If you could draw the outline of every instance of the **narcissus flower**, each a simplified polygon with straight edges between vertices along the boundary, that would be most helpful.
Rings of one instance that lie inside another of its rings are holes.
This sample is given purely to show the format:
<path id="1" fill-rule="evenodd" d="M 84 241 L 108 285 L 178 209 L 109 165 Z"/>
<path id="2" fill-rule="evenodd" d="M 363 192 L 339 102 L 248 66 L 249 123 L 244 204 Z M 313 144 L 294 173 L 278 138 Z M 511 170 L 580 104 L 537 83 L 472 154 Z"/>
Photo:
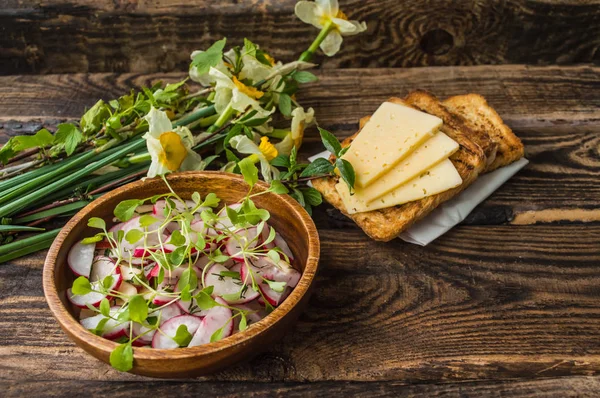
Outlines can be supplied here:
<path id="1" fill-rule="evenodd" d="M 143 136 L 146 140 L 148 151 L 151 157 L 151 164 L 148 171 L 147 177 L 151 178 L 160 175 L 170 172 L 178 171 L 195 170 L 202 168 L 203 163 L 201 157 L 191 149 L 193 145 L 193 137 L 189 129 L 182 127 L 173 128 L 171 122 L 165 112 L 152 108 L 145 117 L 149 125 L 149 131 Z"/>
<path id="2" fill-rule="evenodd" d="M 309 125 L 314 122 L 314 109 L 310 107 L 306 113 L 302 107 L 297 107 L 292 112 L 291 131 L 282 141 L 275 145 L 280 154 L 289 155 L 294 145 L 298 150 L 302 143 L 305 128 Z"/>
<path id="3" fill-rule="evenodd" d="M 232 148 L 233 148 L 240 153 L 250 155 L 249 158 L 255 163 L 260 162 L 261 168 L 261 172 L 265 181 L 269 182 L 274 179 L 278 179 L 280 174 L 279 170 L 271 165 L 270 161 L 278 155 L 278 152 L 274 145 L 269 142 L 268 137 L 261 137 L 261 141 L 259 145 L 244 135 L 239 135 L 234 137 L 229 141 Z"/>
<path id="4" fill-rule="evenodd" d="M 295 7 L 295 12 L 299 19 L 320 29 L 331 29 L 319 46 L 327 56 L 334 56 L 339 50 L 343 40 L 342 36 L 349 36 L 358 34 L 366 30 L 367 27 L 365 22 L 353 21 L 349 21 L 346 16 L 339 8 L 338 0 L 315 0 L 314 2 L 310 1 L 299 1 Z"/>

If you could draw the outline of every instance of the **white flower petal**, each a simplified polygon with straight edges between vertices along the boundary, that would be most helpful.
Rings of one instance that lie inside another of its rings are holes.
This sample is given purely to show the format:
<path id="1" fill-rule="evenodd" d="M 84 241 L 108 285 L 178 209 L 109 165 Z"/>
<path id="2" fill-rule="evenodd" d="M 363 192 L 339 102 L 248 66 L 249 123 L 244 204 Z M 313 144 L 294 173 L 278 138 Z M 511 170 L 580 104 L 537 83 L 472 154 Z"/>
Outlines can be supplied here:
<path id="1" fill-rule="evenodd" d="M 355 26 L 355 30 L 351 32 L 340 32 L 345 36 L 351 36 L 356 35 L 363 32 L 367 30 L 367 25 L 365 21 L 361 22 L 353 20 L 351 21 L 346 21 L 348 22 Z"/>
<path id="2" fill-rule="evenodd" d="M 245 154 L 256 154 L 263 157 L 262 153 L 257 145 L 245 135 L 239 135 L 231 138 L 229 142 L 232 147 L 239 152 Z"/>
<path id="3" fill-rule="evenodd" d="M 315 0 L 315 2 L 323 11 L 323 15 L 326 16 L 331 17 L 335 17 L 338 13 L 339 9 L 339 5 L 338 0 Z"/>
<path id="4" fill-rule="evenodd" d="M 144 136 L 145 138 L 150 136 L 156 138 L 157 138 L 163 133 L 168 131 L 172 131 L 172 124 L 165 112 L 159 110 L 151 106 L 151 109 L 145 117 L 149 125 L 149 131 Z"/>
<path id="5" fill-rule="evenodd" d="M 339 32 L 343 35 L 351 35 L 356 34 L 355 32 L 357 28 L 357 26 L 355 25 L 350 21 L 344 19 L 338 18 L 332 18 L 332 22 L 337 26 Z"/>
<path id="6" fill-rule="evenodd" d="M 271 72 L 272 68 L 264 64 L 259 61 L 254 57 L 247 55 L 243 57 L 243 61 L 244 65 L 239 75 L 239 80 L 250 79 L 254 83 L 264 80 Z"/>
<path id="7" fill-rule="evenodd" d="M 310 24 L 318 28 L 322 28 L 322 17 L 323 11 L 316 3 L 309 1 L 299 1 L 295 7 L 295 13 L 298 18 L 305 23 Z"/>
<path id="8" fill-rule="evenodd" d="M 339 50 L 341 46 L 343 39 L 340 33 L 336 29 L 335 31 L 330 32 L 323 42 L 321 43 L 320 47 L 324 54 L 331 57 L 336 54 Z"/>
<path id="9" fill-rule="evenodd" d="M 239 89 L 235 88 L 232 92 L 231 105 L 233 109 L 239 112 L 243 112 L 245 110 L 249 107 L 257 110 L 262 109 L 257 101 L 253 99 L 247 95 L 241 92 Z"/>
<path id="10" fill-rule="evenodd" d="M 188 153 L 186 157 L 180 166 L 179 171 L 187 171 L 200 170 L 204 168 L 203 166 L 204 162 L 202 160 L 201 156 L 192 150 L 188 148 Z"/>
<path id="11" fill-rule="evenodd" d="M 235 85 L 229 76 L 218 69 L 213 67 L 211 67 L 209 71 L 209 75 L 215 80 L 216 84 L 216 88 L 227 88 L 231 89 L 235 88 Z"/>
<path id="12" fill-rule="evenodd" d="M 270 163 L 264 157 L 264 156 L 260 158 L 261 170 L 261 174 L 262 174 L 265 181 L 268 182 L 279 178 L 280 173 L 278 169 L 270 165 Z"/>
<path id="13" fill-rule="evenodd" d="M 294 141 L 292 137 L 292 133 L 290 133 L 280 142 L 274 145 L 280 155 L 284 155 L 288 156 L 291 152 L 292 149 L 294 145 Z"/>
<path id="14" fill-rule="evenodd" d="M 227 107 L 231 100 L 232 96 L 232 90 L 226 87 L 222 87 L 215 90 L 214 104 L 216 109 L 217 113 L 221 114 Z"/>

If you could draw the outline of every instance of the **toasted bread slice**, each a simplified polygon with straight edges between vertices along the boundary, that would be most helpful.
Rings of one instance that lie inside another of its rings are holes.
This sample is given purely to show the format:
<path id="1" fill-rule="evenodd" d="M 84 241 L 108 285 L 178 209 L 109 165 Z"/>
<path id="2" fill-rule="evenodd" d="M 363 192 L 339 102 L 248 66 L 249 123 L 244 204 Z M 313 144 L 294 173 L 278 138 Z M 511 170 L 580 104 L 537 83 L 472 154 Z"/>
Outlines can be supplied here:
<path id="1" fill-rule="evenodd" d="M 454 196 L 472 183 L 485 168 L 487 164 L 487 159 L 482 148 L 472 140 L 474 133 L 463 124 L 459 123 L 447 123 L 445 118 L 442 131 L 457 142 L 460 146 L 459 150 L 450 158 L 463 180 L 460 186 L 442 193 L 430 196 L 420 200 L 393 207 L 350 215 L 346 213 L 344 205 L 335 187 L 338 178 L 332 177 L 317 179 L 313 181 L 313 186 L 320 191 L 325 199 L 343 213 L 355 221 L 360 228 L 373 239 L 383 241 L 388 241 L 396 237 L 411 225 L 428 214 L 440 204 Z M 440 117 L 441 113 L 446 118 L 453 116 L 448 113 L 447 115 L 439 110 L 444 108 L 436 99 L 428 94 L 422 93 L 428 96 L 427 100 L 420 101 L 418 107 L 398 98 L 392 98 L 388 101 L 410 106 Z M 349 146 L 358 132 L 341 143 L 343 147 Z M 411 95 L 406 98 L 414 102 L 420 97 Z M 361 128 L 367 121 L 364 117 L 361 121 Z"/>
<path id="2" fill-rule="evenodd" d="M 494 160 L 485 171 L 491 171 L 516 161 L 524 156 L 524 147 L 521 141 L 503 121 L 496 111 L 490 107 L 483 96 L 476 94 L 468 94 L 450 97 L 442 103 L 451 112 L 462 117 L 470 128 L 474 130 L 485 131 L 498 146 L 496 156 Z"/>

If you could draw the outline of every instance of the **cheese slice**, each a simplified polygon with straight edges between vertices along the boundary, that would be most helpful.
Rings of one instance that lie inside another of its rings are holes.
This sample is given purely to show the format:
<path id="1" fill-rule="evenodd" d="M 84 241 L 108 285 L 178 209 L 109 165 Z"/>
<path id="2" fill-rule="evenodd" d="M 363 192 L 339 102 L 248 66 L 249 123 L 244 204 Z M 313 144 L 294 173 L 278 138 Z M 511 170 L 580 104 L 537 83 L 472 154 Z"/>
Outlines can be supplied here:
<path id="1" fill-rule="evenodd" d="M 355 183 L 357 187 L 366 187 L 391 169 L 409 155 L 419 146 L 437 132 L 442 124 L 441 119 L 406 106 L 385 101 L 377 110 L 353 141 L 348 151 L 341 157 L 351 163 L 354 168 L 356 179 Z"/>
<path id="2" fill-rule="evenodd" d="M 446 159 L 459 149 L 459 144 L 439 130 L 433 137 L 426 141 L 411 154 L 389 171 L 380 177 L 367 187 L 362 189 L 363 197 L 367 202 L 373 201 L 375 199 L 381 197 L 432 167 L 441 161 Z"/>
<path id="3" fill-rule="evenodd" d="M 347 185 L 341 180 L 336 185 L 336 189 L 340 195 L 348 214 L 370 211 L 394 206 L 417 200 L 446 191 L 458 186 L 462 183 L 462 179 L 453 164 L 449 159 L 445 159 L 420 175 L 381 197 L 369 202 L 364 197 L 364 189 L 356 189 L 354 195 L 350 195 Z"/>

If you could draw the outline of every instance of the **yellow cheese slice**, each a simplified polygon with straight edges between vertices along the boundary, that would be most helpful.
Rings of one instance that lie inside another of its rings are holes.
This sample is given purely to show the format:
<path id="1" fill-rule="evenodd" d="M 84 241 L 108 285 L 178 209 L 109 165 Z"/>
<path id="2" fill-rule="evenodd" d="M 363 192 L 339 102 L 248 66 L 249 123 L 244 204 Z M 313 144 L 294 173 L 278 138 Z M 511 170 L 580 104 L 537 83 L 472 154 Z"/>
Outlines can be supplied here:
<path id="1" fill-rule="evenodd" d="M 409 155 L 419 146 L 437 132 L 442 124 L 442 120 L 434 116 L 427 114 L 406 106 L 385 101 L 372 116 L 352 143 L 348 151 L 341 157 L 350 162 L 354 168 L 356 176 L 355 184 L 359 187 L 366 187 L 391 169 Z"/>
<path id="2" fill-rule="evenodd" d="M 383 196 L 370 202 L 364 199 L 364 189 L 356 189 L 354 195 L 350 195 L 347 185 L 341 180 L 336 185 L 336 189 L 340 195 L 348 214 L 370 211 L 394 206 L 421 199 L 436 194 L 440 193 L 460 185 L 462 181 L 461 177 L 452 163 L 449 159 L 445 159 L 425 172 Z"/>
<path id="3" fill-rule="evenodd" d="M 380 177 L 367 187 L 362 189 L 363 197 L 367 202 L 373 201 L 375 199 L 381 197 L 415 177 L 419 175 L 441 161 L 446 159 L 459 149 L 459 144 L 439 130 L 433 137 L 426 141 L 411 154 L 389 171 Z"/>

